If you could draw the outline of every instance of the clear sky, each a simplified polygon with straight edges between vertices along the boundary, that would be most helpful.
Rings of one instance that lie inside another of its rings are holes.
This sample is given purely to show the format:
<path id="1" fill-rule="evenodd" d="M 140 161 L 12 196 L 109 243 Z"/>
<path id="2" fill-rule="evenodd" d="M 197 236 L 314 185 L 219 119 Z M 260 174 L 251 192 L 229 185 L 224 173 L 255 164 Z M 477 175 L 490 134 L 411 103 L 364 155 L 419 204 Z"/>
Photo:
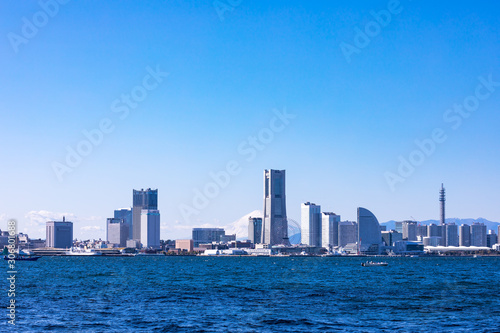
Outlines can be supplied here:
<path id="1" fill-rule="evenodd" d="M 287 204 L 289 218 L 300 220 L 300 202 L 310 201 L 354 221 L 358 205 L 371 210 L 380 221 L 410 219 L 422 220 L 439 218 L 438 191 L 443 181 L 447 190 L 447 217 L 500 219 L 499 195 L 500 179 L 500 5 L 492 1 L 233 1 L 106 1 L 22 1 L 8 0 L 0 3 L 0 155 L 0 206 L 1 230 L 10 217 L 19 220 L 20 230 L 34 237 L 45 237 L 45 221 L 65 215 L 75 222 L 75 238 L 104 237 L 105 218 L 113 216 L 113 210 L 132 205 L 132 189 L 158 188 L 163 239 L 189 236 L 192 225 L 225 225 L 256 209 L 262 210 L 263 169 L 287 170 Z M 226 170 L 228 162 L 234 174 L 214 188 L 210 174 Z M 211 198 L 193 203 L 196 188 L 204 193 L 207 185 Z M 415 140 L 427 143 L 420 149 Z M 91 132 L 93 143 L 83 133 Z"/>

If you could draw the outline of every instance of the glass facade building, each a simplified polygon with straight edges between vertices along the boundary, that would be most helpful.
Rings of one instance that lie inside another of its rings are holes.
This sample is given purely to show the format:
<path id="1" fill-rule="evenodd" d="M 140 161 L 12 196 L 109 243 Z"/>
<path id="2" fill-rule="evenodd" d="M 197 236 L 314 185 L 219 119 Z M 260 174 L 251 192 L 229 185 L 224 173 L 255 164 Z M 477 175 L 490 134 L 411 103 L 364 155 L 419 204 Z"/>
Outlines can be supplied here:
<path id="1" fill-rule="evenodd" d="M 158 189 L 153 190 L 149 188 L 145 190 L 144 189 L 138 190 L 133 190 L 133 204 L 132 211 L 133 239 L 141 241 L 141 230 L 143 229 L 141 226 L 141 212 L 143 209 L 158 210 Z"/>
<path id="2" fill-rule="evenodd" d="M 262 239 L 265 244 L 273 245 L 284 244 L 288 242 L 288 227 L 286 207 L 286 190 L 285 185 L 286 179 L 285 170 L 274 170 L 264 170 L 264 206 L 263 210 L 264 214 L 262 232 Z"/>
<path id="3" fill-rule="evenodd" d="M 378 254 L 380 253 L 382 238 L 381 236 L 380 225 L 377 219 L 373 213 L 368 210 L 364 208 L 359 207 L 357 211 L 358 227 L 358 234 L 359 250 L 361 254 Z"/>

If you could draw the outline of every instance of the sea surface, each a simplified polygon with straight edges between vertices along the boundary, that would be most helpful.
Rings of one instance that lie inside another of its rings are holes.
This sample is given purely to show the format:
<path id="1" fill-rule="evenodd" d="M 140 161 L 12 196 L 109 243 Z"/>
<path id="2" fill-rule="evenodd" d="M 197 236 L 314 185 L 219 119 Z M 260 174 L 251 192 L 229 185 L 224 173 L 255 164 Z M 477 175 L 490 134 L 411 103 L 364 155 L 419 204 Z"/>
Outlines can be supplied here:
<path id="1" fill-rule="evenodd" d="M 500 332 L 500 257 L 462 258 L 382 258 L 390 264 L 386 267 L 362 267 L 360 263 L 370 258 L 304 257 L 194 257 L 139 256 L 135 257 L 44 257 L 36 262 L 18 262 L 16 282 L 16 328 L 7 324 L 8 287 L 6 279 L 2 279 L 2 307 L 5 314 L 0 325 L 0 332 L 267 332 Z M 7 277 L 7 263 L 3 260 L 4 273 Z"/>

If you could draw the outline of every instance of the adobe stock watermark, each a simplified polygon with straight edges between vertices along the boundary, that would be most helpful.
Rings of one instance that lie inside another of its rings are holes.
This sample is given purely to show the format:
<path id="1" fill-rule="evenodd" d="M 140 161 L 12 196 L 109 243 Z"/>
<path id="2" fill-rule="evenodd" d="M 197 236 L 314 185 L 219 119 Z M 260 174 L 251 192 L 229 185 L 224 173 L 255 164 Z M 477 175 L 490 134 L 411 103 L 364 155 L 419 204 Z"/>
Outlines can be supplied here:
<path id="1" fill-rule="evenodd" d="M 396 172 L 392 172 L 388 171 L 384 173 L 385 180 L 392 192 L 394 192 L 397 184 L 402 183 L 414 173 L 417 167 L 421 166 L 436 150 L 438 145 L 444 143 L 448 138 L 445 129 L 439 128 L 434 128 L 429 137 L 422 140 L 415 140 L 414 142 L 417 147 L 405 157 L 401 155 L 398 157 L 399 165 Z M 476 87 L 473 94 L 465 97 L 462 103 L 455 103 L 452 108 L 446 110 L 443 115 L 443 121 L 451 126 L 452 131 L 460 128 L 464 120 L 470 117 L 473 113 L 479 109 L 481 101 L 485 101 L 496 91 L 496 87 L 500 87 L 500 82 L 494 81 L 491 74 L 486 78 L 480 76 L 478 79 L 479 83 Z"/>
<path id="2" fill-rule="evenodd" d="M 50 19 L 54 18 L 59 12 L 60 6 L 67 4 L 70 0 L 40 0 L 38 3 L 41 9 L 33 14 L 31 19 L 22 16 L 22 25 L 20 30 L 20 34 L 12 32 L 7 33 L 7 37 L 15 53 L 18 53 L 20 45 L 24 45 L 37 36 L 38 32 L 49 23 Z"/>
<path id="3" fill-rule="evenodd" d="M 216 0 L 213 2 L 213 6 L 215 9 L 221 22 L 225 21 L 225 15 L 227 11 L 231 12 L 242 3 L 242 0 Z"/>
<path id="4" fill-rule="evenodd" d="M 15 257 L 17 231 L 17 220 L 12 219 L 7 222 L 8 238 L 8 246 L 7 244 L 8 253 L 7 257 L 8 268 L 7 272 L 8 288 L 7 295 L 9 299 L 7 308 L 7 317 L 11 320 L 8 320 L 8 324 L 15 325 L 16 317 L 16 275 L 17 274 Z"/>
<path id="5" fill-rule="evenodd" d="M 85 157 L 89 156 L 95 148 L 102 144 L 106 136 L 113 132 L 115 128 L 115 123 L 111 118 L 105 117 L 99 121 L 97 127 L 90 130 L 83 129 L 82 133 L 83 137 L 75 146 L 66 145 L 66 155 L 64 161 L 53 161 L 51 165 L 54 172 L 59 182 L 62 182 L 65 175 L 70 173 L 82 163 Z M 160 70 L 159 65 L 157 65 L 155 70 L 148 65 L 145 69 L 147 73 L 143 78 L 141 83 L 133 87 L 128 94 L 124 93 L 118 98 L 112 101 L 110 108 L 113 113 L 117 114 L 119 120 L 123 120 L 127 118 L 132 110 L 136 109 L 148 96 L 149 93 L 157 88 L 169 74 Z"/>
<path id="6" fill-rule="evenodd" d="M 193 189 L 193 196 L 191 204 L 181 203 L 178 208 L 186 223 L 190 223 L 191 216 L 200 214 L 203 209 L 207 208 L 211 200 L 217 197 L 223 189 L 227 188 L 230 183 L 232 178 L 240 174 L 243 170 L 242 163 L 235 159 L 228 161 L 225 165 L 225 169 L 215 172 L 212 171 L 207 174 L 211 180 L 202 187 Z M 260 130 L 254 135 L 248 136 L 246 139 L 239 143 L 236 149 L 239 155 L 243 158 L 244 162 L 249 163 L 256 159 L 259 152 L 263 151 L 269 144 L 274 141 L 276 135 L 284 130 L 296 116 L 296 115 L 287 112 L 286 107 L 282 110 L 273 110 L 274 115 L 270 120 L 268 126 Z"/>
<path id="7" fill-rule="evenodd" d="M 399 0 L 390 0 L 387 5 L 387 9 L 383 9 L 377 12 L 373 10 L 369 12 L 373 19 L 366 23 L 363 29 L 356 27 L 354 29 L 355 35 L 352 43 L 341 42 L 339 45 L 342 52 L 348 64 L 351 63 L 353 54 L 358 54 L 371 43 L 371 41 L 381 33 L 383 28 L 390 24 L 395 16 L 400 14 L 404 10 Z"/>

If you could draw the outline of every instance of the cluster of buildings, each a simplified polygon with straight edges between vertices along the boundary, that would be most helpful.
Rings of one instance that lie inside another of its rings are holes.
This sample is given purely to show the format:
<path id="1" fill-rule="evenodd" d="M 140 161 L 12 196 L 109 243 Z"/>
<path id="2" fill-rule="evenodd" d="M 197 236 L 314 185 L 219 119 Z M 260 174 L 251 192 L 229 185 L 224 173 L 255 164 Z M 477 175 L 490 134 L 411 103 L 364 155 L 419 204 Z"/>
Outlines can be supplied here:
<path id="1" fill-rule="evenodd" d="M 391 254 L 419 254 L 425 251 L 431 252 L 462 251 L 500 249 L 500 225 L 498 229 L 498 235 L 491 229 L 487 234 L 487 227 L 483 223 L 463 224 L 459 226 L 453 223 L 445 223 L 445 190 L 443 184 L 439 193 L 440 211 L 440 224 L 421 225 L 414 221 L 396 222 L 394 230 L 386 230 L 385 226 L 381 226 L 374 214 L 367 209 L 357 207 L 357 221 L 342 221 L 341 216 L 331 212 L 321 212 L 321 206 L 310 202 L 301 203 L 300 244 L 290 245 L 288 230 L 288 223 L 286 207 L 286 170 L 271 170 L 264 170 L 263 199 L 263 217 L 250 217 L 248 221 L 248 239 L 244 241 L 237 240 L 235 234 L 227 235 L 223 228 L 192 228 L 192 239 L 182 239 L 174 241 L 160 241 L 160 212 L 158 208 L 158 189 L 149 189 L 133 190 L 132 207 L 114 210 L 114 216 L 106 220 L 106 241 L 94 241 L 90 244 L 77 244 L 79 246 L 99 248 L 128 248 L 182 252 L 196 252 L 234 254 L 324 254 L 355 254 L 368 255 Z M 32 248 L 43 247 L 61 249 L 70 248 L 76 244 L 73 237 L 73 223 L 63 217 L 62 221 L 46 221 L 46 240 L 32 240 Z M 18 242 L 28 244 L 29 240 L 28 235 L 18 234 Z M 7 236 L 0 232 L 0 245 L 7 242 Z"/>

